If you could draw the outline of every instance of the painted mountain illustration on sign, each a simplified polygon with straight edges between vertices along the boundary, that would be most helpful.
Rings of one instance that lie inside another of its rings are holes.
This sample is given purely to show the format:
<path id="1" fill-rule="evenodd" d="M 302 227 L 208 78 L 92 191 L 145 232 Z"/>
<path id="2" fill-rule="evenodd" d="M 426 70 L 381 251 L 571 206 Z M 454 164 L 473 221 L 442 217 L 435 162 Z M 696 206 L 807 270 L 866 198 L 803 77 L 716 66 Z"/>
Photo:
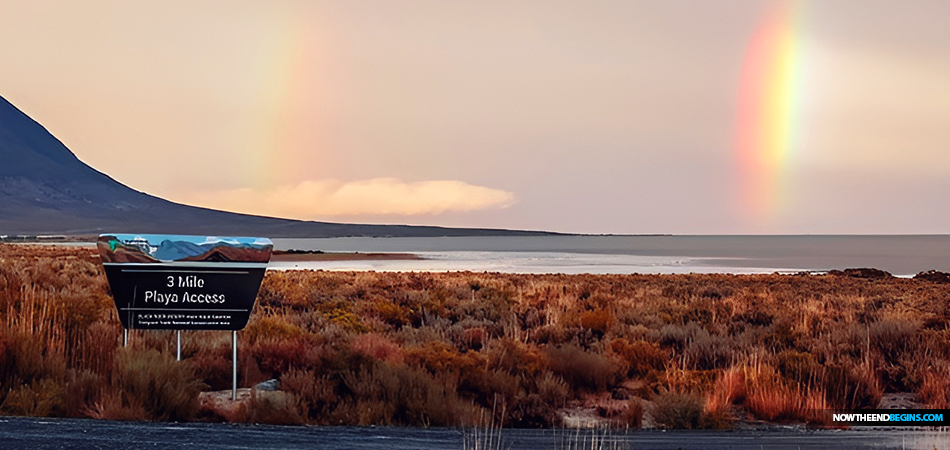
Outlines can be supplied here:
<path id="1" fill-rule="evenodd" d="M 212 238 L 200 236 L 149 235 L 127 234 L 104 234 L 99 236 L 97 243 L 102 261 L 112 263 L 133 263 L 190 262 L 198 261 L 211 262 L 255 262 L 268 263 L 273 245 L 269 239 L 241 237 L 227 238 Z"/>
<path id="2" fill-rule="evenodd" d="M 152 255 L 161 260 L 183 260 L 187 258 L 198 256 L 206 252 L 208 250 L 200 245 L 183 241 L 164 240 Z"/>
<path id="3" fill-rule="evenodd" d="M 67 147 L 44 128 L 0 96 L 0 235 L 62 234 L 77 235 L 99 234 L 105 232 L 223 235 L 252 235 L 282 237 L 398 236 L 405 237 L 503 235 L 536 235 L 549 233 L 510 230 L 449 228 L 422 226 L 345 224 L 284 219 L 233 213 L 174 203 L 130 188 L 80 161 Z"/>

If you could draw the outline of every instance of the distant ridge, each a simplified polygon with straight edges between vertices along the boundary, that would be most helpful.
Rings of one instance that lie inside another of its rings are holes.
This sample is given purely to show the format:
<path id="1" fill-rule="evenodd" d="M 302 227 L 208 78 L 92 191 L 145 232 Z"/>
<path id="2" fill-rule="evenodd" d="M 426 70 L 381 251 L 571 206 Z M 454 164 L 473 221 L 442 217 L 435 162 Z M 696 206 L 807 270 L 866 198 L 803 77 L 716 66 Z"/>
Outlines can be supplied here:
<path id="1" fill-rule="evenodd" d="M 26 235 L 47 234 L 88 235 L 108 232 L 227 235 L 256 235 L 272 237 L 337 237 L 356 236 L 379 237 L 502 236 L 550 235 L 555 233 L 496 229 L 452 228 L 428 226 L 350 224 L 292 220 L 233 213 L 178 204 L 131 189 L 80 161 L 67 147 L 44 128 L 5 99 L 0 96 L 0 235 Z"/>

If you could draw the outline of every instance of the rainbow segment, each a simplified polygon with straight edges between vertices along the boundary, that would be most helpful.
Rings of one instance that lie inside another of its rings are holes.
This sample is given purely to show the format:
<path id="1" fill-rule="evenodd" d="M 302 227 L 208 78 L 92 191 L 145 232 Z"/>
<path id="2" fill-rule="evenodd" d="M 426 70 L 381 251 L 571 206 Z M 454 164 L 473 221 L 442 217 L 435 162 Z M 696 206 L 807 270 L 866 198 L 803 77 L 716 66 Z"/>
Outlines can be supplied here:
<path id="1" fill-rule="evenodd" d="M 245 149 L 246 175 L 253 189 L 265 189 L 287 184 L 292 184 L 318 176 L 315 172 L 326 166 L 329 156 L 321 140 L 335 119 L 325 114 L 323 106 L 329 86 L 333 86 L 335 81 L 327 78 L 340 71 L 341 61 L 333 60 L 326 50 L 327 43 L 333 40 L 333 27 L 324 22 L 319 14 L 307 8 L 275 8 L 278 12 L 271 28 L 260 39 L 257 49 L 260 55 L 255 74 L 257 90 L 255 94 L 256 104 L 254 125 L 243 131 L 247 145 Z"/>
<path id="2" fill-rule="evenodd" d="M 282 173 L 280 168 L 285 168 L 284 176 L 288 175 L 285 170 L 292 170 L 298 166 L 290 161 L 307 161 L 304 149 L 307 147 L 306 124 L 300 122 L 307 116 L 305 100 L 308 93 L 308 78 L 311 74 L 307 44 L 313 37 L 309 35 L 308 28 L 300 17 L 288 17 L 284 22 L 285 28 L 280 39 L 270 45 L 275 50 L 271 53 L 269 61 L 262 65 L 268 72 L 264 77 L 264 96 L 267 100 L 263 109 L 265 120 L 261 121 L 263 126 L 259 133 L 261 137 L 258 141 L 262 148 L 267 148 L 266 152 L 257 152 L 254 188 L 265 188 L 279 184 Z"/>
<path id="3" fill-rule="evenodd" d="M 795 145 L 794 141 L 801 80 L 801 45 L 796 39 L 796 27 L 801 9 L 798 2 L 788 2 L 763 20 L 750 41 L 746 52 L 740 80 L 736 141 L 736 152 L 740 174 L 740 200 L 743 213 L 757 222 L 767 222 L 780 214 L 786 200 L 787 186 L 786 173 Z"/>

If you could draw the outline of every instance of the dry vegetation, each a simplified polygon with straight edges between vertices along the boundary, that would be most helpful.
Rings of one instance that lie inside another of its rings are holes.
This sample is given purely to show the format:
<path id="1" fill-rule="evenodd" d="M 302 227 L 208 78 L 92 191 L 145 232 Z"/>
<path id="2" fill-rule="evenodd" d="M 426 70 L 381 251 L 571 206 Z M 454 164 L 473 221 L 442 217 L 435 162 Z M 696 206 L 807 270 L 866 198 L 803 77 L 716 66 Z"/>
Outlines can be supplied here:
<path id="1" fill-rule="evenodd" d="M 560 408 L 586 406 L 619 425 L 639 426 L 646 413 L 659 426 L 675 428 L 722 428 L 741 420 L 822 424 L 824 408 L 874 408 L 887 392 L 913 392 L 929 407 L 950 408 L 950 284 L 920 280 L 829 275 L 820 276 L 646 275 L 529 275 L 461 273 L 351 273 L 292 271 L 267 273 L 249 328 L 241 332 L 240 383 L 246 386 L 271 378 L 280 379 L 285 396 L 253 396 L 245 413 L 229 420 L 325 424 L 467 425 L 491 423 L 527 427 L 561 425 Z M 0 245 L 0 414 L 159 420 L 225 419 L 198 411 L 197 396 L 200 390 L 229 388 L 230 374 L 229 332 L 186 332 L 183 363 L 174 361 L 171 332 L 137 332 L 129 349 L 120 348 L 120 328 L 97 255 L 86 249 Z"/>

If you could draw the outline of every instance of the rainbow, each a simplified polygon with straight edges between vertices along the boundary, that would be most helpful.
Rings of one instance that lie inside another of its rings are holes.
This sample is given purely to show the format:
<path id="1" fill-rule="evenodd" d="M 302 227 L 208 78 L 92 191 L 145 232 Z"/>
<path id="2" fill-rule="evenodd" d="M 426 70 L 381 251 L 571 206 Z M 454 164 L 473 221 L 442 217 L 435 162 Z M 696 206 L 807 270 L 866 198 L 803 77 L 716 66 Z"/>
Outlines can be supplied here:
<path id="1" fill-rule="evenodd" d="M 262 67 L 269 71 L 263 78 L 264 96 L 267 100 L 262 110 L 264 114 L 257 144 L 268 151 L 256 151 L 254 188 L 266 188 L 280 184 L 282 177 L 294 177 L 301 166 L 300 161 L 306 161 L 305 155 L 308 145 L 307 124 L 303 122 L 307 116 L 306 103 L 312 90 L 310 86 L 313 68 L 307 45 L 312 36 L 303 20 L 298 17 L 288 17 L 284 22 L 283 35 L 270 45 L 274 50 Z M 295 157 L 299 163 L 292 163 Z"/>
<path id="2" fill-rule="evenodd" d="M 750 41 L 745 56 L 740 79 L 736 140 L 736 153 L 739 171 L 739 198 L 743 215 L 762 225 L 767 225 L 780 214 L 787 200 L 787 169 L 796 144 L 794 140 L 798 115 L 801 85 L 801 44 L 796 33 L 801 9 L 798 2 L 788 2 L 770 14 L 760 23 Z"/>
<path id="3" fill-rule="evenodd" d="M 340 62 L 328 60 L 326 48 L 332 34 L 332 27 L 322 22 L 321 18 L 289 8 L 278 9 L 274 28 L 262 33 L 254 52 L 258 62 L 252 71 L 256 86 L 253 96 L 255 104 L 251 125 L 237 132 L 243 133 L 243 143 L 244 176 L 254 189 L 265 189 L 284 184 L 294 183 L 320 176 L 328 160 L 328 153 L 324 150 L 325 127 L 334 121 L 320 106 L 327 91 L 326 87 L 334 82 L 327 77 L 339 70 Z"/>

